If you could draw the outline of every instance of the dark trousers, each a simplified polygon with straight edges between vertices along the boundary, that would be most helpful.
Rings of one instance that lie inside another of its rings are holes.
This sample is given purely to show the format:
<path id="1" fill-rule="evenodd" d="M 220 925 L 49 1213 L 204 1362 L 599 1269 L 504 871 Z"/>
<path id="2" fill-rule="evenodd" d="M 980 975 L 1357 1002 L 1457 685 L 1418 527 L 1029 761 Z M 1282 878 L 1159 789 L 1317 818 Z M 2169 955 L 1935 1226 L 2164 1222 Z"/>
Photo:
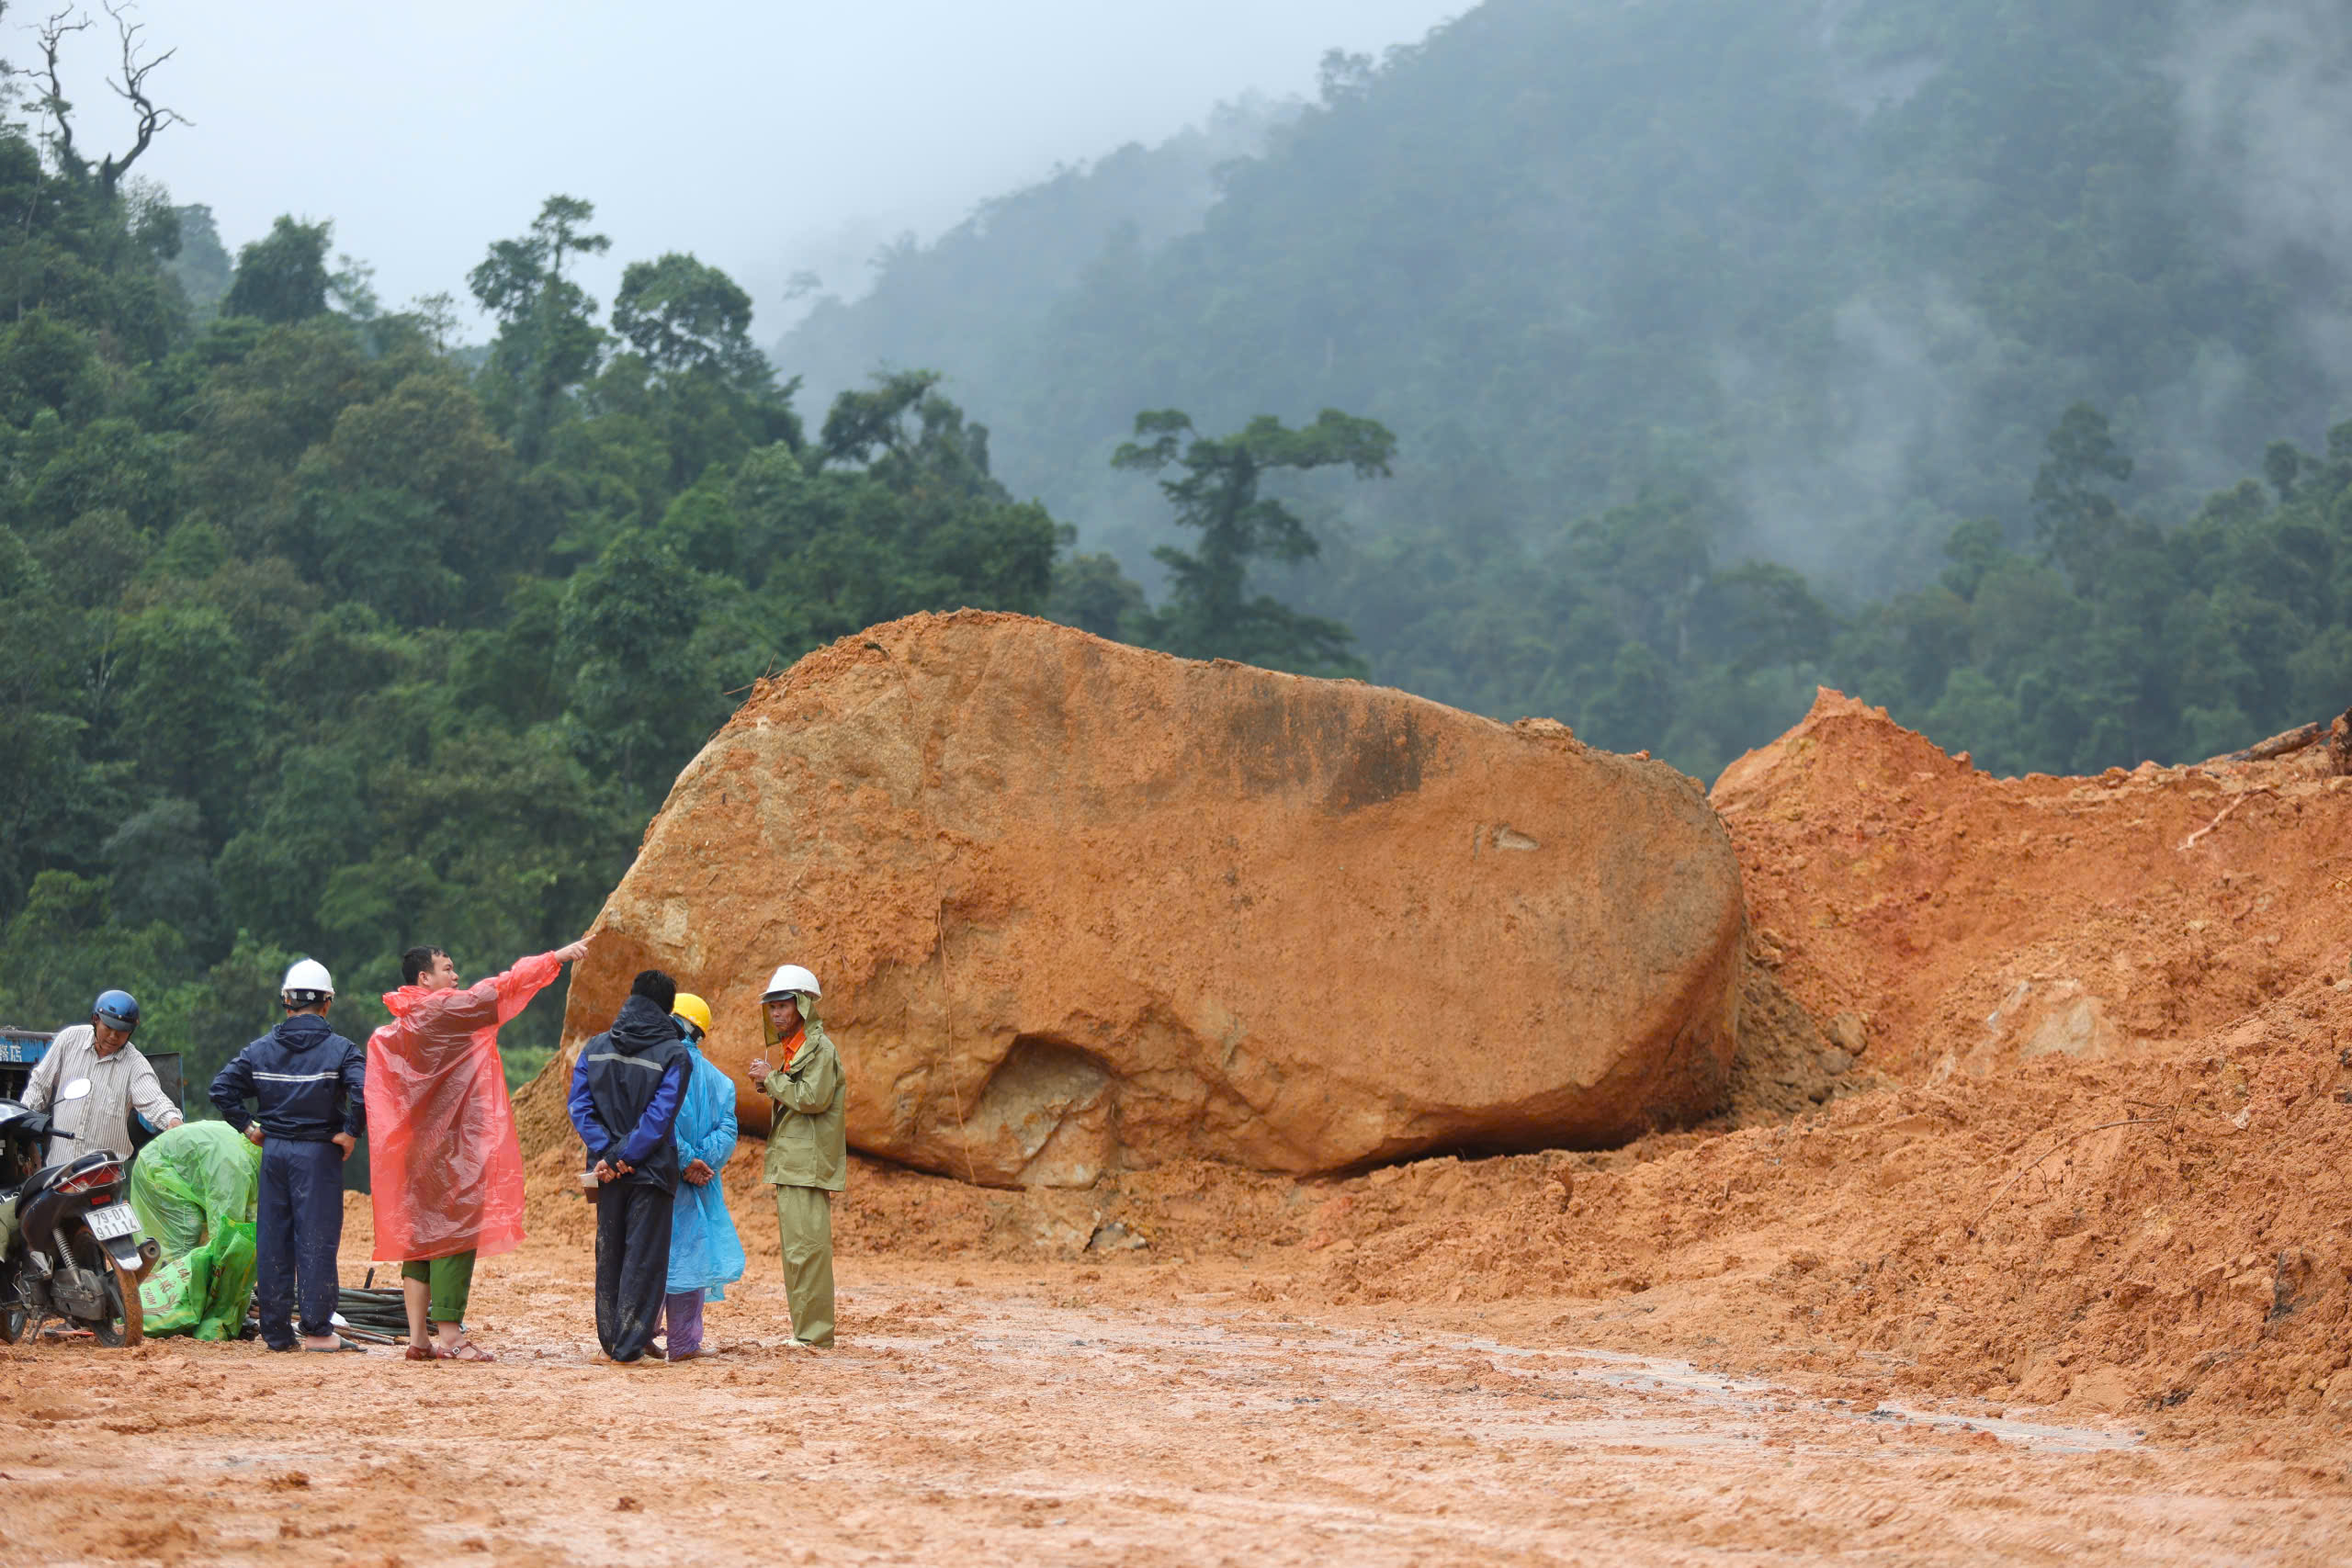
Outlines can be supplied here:
<path id="1" fill-rule="evenodd" d="M 613 1180 L 598 1190 L 595 1306 L 598 1337 L 604 1351 L 616 1362 L 631 1362 L 640 1358 L 660 1325 L 666 1292 L 674 1195 L 656 1185 Z"/>
<path id="2" fill-rule="evenodd" d="M 302 1335 L 320 1337 L 331 1334 L 338 1287 L 337 1260 L 343 1218 L 341 1155 L 336 1145 L 267 1138 L 264 1142 L 257 1197 L 256 1225 L 257 1307 L 262 1335 L 271 1349 L 288 1349 L 295 1342 L 289 1317 L 300 1280 L 300 1325 Z"/>

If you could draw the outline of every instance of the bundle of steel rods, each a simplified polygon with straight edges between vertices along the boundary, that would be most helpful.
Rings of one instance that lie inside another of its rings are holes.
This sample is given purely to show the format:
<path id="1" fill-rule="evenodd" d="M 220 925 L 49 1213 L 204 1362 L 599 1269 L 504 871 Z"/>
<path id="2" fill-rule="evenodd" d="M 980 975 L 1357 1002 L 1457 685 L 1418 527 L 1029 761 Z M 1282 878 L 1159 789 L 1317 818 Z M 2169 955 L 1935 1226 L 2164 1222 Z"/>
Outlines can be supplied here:
<path id="1" fill-rule="evenodd" d="M 409 1331 L 401 1291 L 341 1288 L 337 1294 L 337 1332 L 346 1338 L 367 1343 L 390 1344 L 405 1340 Z"/>

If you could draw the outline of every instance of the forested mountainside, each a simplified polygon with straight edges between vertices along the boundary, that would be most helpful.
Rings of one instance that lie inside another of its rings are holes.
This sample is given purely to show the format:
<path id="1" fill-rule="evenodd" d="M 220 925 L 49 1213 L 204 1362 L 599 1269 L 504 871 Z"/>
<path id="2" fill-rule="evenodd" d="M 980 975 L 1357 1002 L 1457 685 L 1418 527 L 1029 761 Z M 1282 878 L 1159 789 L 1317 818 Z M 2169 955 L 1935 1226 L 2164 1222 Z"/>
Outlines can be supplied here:
<path id="1" fill-rule="evenodd" d="M 147 1004 L 142 1043 L 190 1051 L 192 1081 L 270 1022 L 265 1005 L 295 953 L 324 958 L 340 982 L 339 1024 L 365 1032 L 408 944 L 446 943 L 470 977 L 579 934 L 619 875 L 670 782 L 756 676 L 872 622 L 929 607 L 1043 608 L 1063 532 L 989 478 L 984 437 L 920 375 L 841 398 L 811 434 L 749 337 L 752 301 L 723 273 L 679 252 L 629 264 L 608 311 L 572 279 L 580 256 L 604 248 L 587 201 L 553 197 L 522 234 L 491 243 L 467 284 L 499 324 L 487 354 L 452 349 L 448 299 L 388 313 L 359 270 L 331 265 L 329 226 L 283 219 L 220 277 L 209 213 L 104 177 L 57 140 L 0 133 L 0 1021 L 51 1027 L 83 1017 L 98 987 L 129 987 Z M 552 1042 L 553 1013 L 520 1025 L 515 1043 Z"/>
<path id="2" fill-rule="evenodd" d="M 2257 728 L 2335 694 L 2331 668 L 2290 699 L 2279 682 L 2187 695 L 2139 667 L 2161 649 L 2084 652 L 2098 582 L 2048 565 L 2034 488 L 2051 433 L 2077 403 L 2104 416 L 2131 472 L 2108 483 L 2120 508 L 2167 537 L 2282 439 L 2321 448 L 2352 378 L 2351 209 L 2333 171 L 2352 161 L 2352 111 L 2329 85 L 2352 61 L 2352 19 L 2311 0 L 1492 0 L 1385 62 L 1331 59 L 1321 101 L 1272 131 L 1265 154 L 1228 166 L 1200 227 L 1157 243 L 1111 220 L 1077 236 L 1059 217 L 1116 168 L 1066 175 L 932 247 L 890 256 L 868 298 L 827 308 L 780 344 L 781 360 L 910 362 L 903 321 L 969 306 L 921 358 L 991 430 L 999 471 L 1140 572 L 1164 525 L 1154 497 L 1107 464 L 1135 410 L 1175 403 L 1214 426 L 1333 406 L 1383 421 L 1399 439 L 1393 483 L 1312 490 L 1324 555 L 1269 581 L 1303 607 L 1352 624 L 1371 675 L 1490 712 L 1554 712 L 1616 744 L 1651 744 L 1702 772 L 1786 723 L 1816 677 L 1855 687 L 1982 758 L 2053 768 L 2183 754 L 2244 719 Z M 2071 628 L 2030 657 L 1959 636 L 1940 598 L 1923 629 L 1888 594 L 1933 594 L 1954 550 L 2015 552 L 2028 599 L 1968 614 Z M 1811 592 L 1763 573 L 1792 608 L 1758 643 L 1711 602 L 1756 596 L 1749 559 L 1797 568 Z M 994 277 L 1054 278 L 1049 306 L 991 310 Z M 2219 582 L 2165 578 L 2166 614 L 2190 613 Z M 2077 745 L 2070 694 L 2097 689 L 2103 728 Z"/>
<path id="3" fill-rule="evenodd" d="M 229 256 L 209 216 L 62 133 L 71 106 L 36 97 L 0 148 L 0 1021 L 53 1026 L 114 984 L 149 1001 L 148 1043 L 190 1050 L 198 1075 L 268 1021 L 254 1011 L 292 954 L 326 959 L 343 985 L 337 1021 L 364 1031 L 401 946 L 444 942 L 471 973 L 578 934 L 679 770 L 761 672 L 888 616 L 961 605 L 1040 612 L 1171 651 L 1373 677 L 1499 716 L 1553 715 L 1603 746 L 1649 749 L 1702 775 L 1782 726 L 1826 679 L 1998 770 L 2083 770 L 2216 752 L 2352 703 L 2352 424 L 2335 423 L 2352 315 L 2338 231 L 2351 116 L 2328 87 L 2352 55 L 2352 22 L 2316 6 L 1666 1 L 1634 6 L 1498 0 L 1380 65 L 1334 59 L 1318 106 L 1263 118 L 1264 156 L 1221 164 L 1217 141 L 1122 156 L 1005 201 L 937 246 L 896 252 L 870 299 L 820 306 L 775 362 L 752 344 L 752 300 L 684 249 L 629 258 L 608 301 L 581 285 L 581 259 L 607 251 L 589 198 L 553 196 L 442 295 L 389 310 L 324 223 L 286 219 Z M 868 357 L 881 375 L 804 397 L 795 353 L 831 377 Z M 492 323 L 488 344 L 458 342 L 458 290 Z"/>

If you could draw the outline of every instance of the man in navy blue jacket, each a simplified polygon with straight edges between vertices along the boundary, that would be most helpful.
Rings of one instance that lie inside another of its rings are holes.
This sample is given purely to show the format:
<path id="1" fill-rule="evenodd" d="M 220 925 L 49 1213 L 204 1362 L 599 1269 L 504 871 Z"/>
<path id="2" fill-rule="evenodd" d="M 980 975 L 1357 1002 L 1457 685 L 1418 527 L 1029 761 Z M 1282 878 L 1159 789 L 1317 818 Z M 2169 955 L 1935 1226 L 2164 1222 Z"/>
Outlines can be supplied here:
<path id="1" fill-rule="evenodd" d="M 571 1080 L 568 1109 L 584 1145 L 598 1208 L 595 1303 L 598 1337 L 605 1354 L 616 1363 L 633 1363 L 645 1354 L 661 1320 L 667 1283 L 673 1199 L 680 1177 L 674 1130 L 693 1063 L 671 1015 L 676 982 L 660 970 L 639 972 L 611 1029 L 582 1043 Z"/>
<path id="2" fill-rule="evenodd" d="M 291 1351 L 297 1345 L 291 1316 L 299 1278 L 300 1345 L 306 1350 L 333 1351 L 345 1348 L 332 1331 L 338 1288 L 337 1259 L 343 1219 L 342 1168 L 365 1127 L 366 1057 L 356 1043 L 334 1032 L 324 1019 L 334 997 L 333 978 L 322 964 L 305 958 L 288 969 L 280 997 L 288 1016 L 270 1033 L 250 1043 L 214 1077 L 209 1096 L 224 1119 L 263 1148 L 256 1212 L 256 1303 L 262 1334 L 270 1350 Z M 247 1115 L 248 1100 L 256 1103 L 258 1116 Z"/>

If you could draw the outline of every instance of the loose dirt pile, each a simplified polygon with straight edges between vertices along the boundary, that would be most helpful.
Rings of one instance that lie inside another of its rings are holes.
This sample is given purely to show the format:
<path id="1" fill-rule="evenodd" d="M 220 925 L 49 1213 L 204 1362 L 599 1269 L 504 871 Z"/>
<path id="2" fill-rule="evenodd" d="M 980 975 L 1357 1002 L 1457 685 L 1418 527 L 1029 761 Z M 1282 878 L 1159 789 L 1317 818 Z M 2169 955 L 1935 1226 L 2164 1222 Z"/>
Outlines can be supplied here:
<path id="1" fill-rule="evenodd" d="M 1914 1077 L 1982 1076 L 2041 1055 L 2133 1056 L 2232 1024 L 2309 981 L 2346 979 L 2347 888 L 2352 873 L 2352 778 L 2331 777 L 2324 748 L 2267 762 L 2111 771 L 2097 778 L 1993 779 L 1853 700 L 1825 692 L 1811 714 L 1781 739 L 1731 764 L 1712 793 L 1737 843 L 1759 959 L 1819 1017 L 1855 1023 L 1873 1067 Z"/>
<path id="2" fill-rule="evenodd" d="M 989 1185 L 1088 1187 L 1102 1175 L 1198 1157 L 1291 1173 L 1335 1170 L 1442 1148 L 1599 1147 L 1713 1113 L 1724 1101 L 1742 967 L 1739 871 L 1723 828 L 1694 783 L 1660 763 L 1593 750 L 1548 720 L 1506 726 L 1391 690 L 1170 658 L 1027 617 L 967 612 L 876 626 L 764 682 L 681 777 L 598 921 L 570 999 L 565 1035 L 573 1043 L 607 1024 L 635 970 L 658 964 L 714 1004 L 713 1059 L 736 1071 L 762 1048 L 758 994 L 775 963 L 807 962 L 827 984 L 826 1020 L 862 1092 L 849 1101 L 849 1138 L 862 1151 Z M 751 1098 L 741 1111 L 762 1131 L 766 1104 Z"/>
<path id="3" fill-rule="evenodd" d="M 2250 1418 L 2352 1419 L 2352 992 L 2344 916 L 2352 864 L 2352 784 L 2328 776 L 2325 755 L 2062 779 L 1992 780 L 1862 705 L 1828 694 L 1795 731 L 1728 769 L 1714 795 L 1742 860 L 1758 962 L 1747 1005 L 1776 1010 L 1736 1111 L 1710 1129 L 1650 1136 L 1615 1153 L 1425 1160 L 1340 1179 L 1300 1181 L 1189 1161 L 1060 1192 L 991 1192 L 876 1164 L 860 1165 L 839 1218 L 845 1254 L 982 1258 L 1238 1269 L 1246 1296 L 1269 1303 L 1475 1307 L 1529 1340 L 1699 1355 L 1739 1371 L 1806 1373 L 1855 1398 L 1900 1393 L 2126 1416 L 2153 1430 L 2188 1431 Z M 534 1216 L 584 1239 L 586 1211 L 561 1189 L 571 1150 L 541 1156 Z M 742 1185 L 737 1212 L 759 1214 L 760 1193 Z"/>

